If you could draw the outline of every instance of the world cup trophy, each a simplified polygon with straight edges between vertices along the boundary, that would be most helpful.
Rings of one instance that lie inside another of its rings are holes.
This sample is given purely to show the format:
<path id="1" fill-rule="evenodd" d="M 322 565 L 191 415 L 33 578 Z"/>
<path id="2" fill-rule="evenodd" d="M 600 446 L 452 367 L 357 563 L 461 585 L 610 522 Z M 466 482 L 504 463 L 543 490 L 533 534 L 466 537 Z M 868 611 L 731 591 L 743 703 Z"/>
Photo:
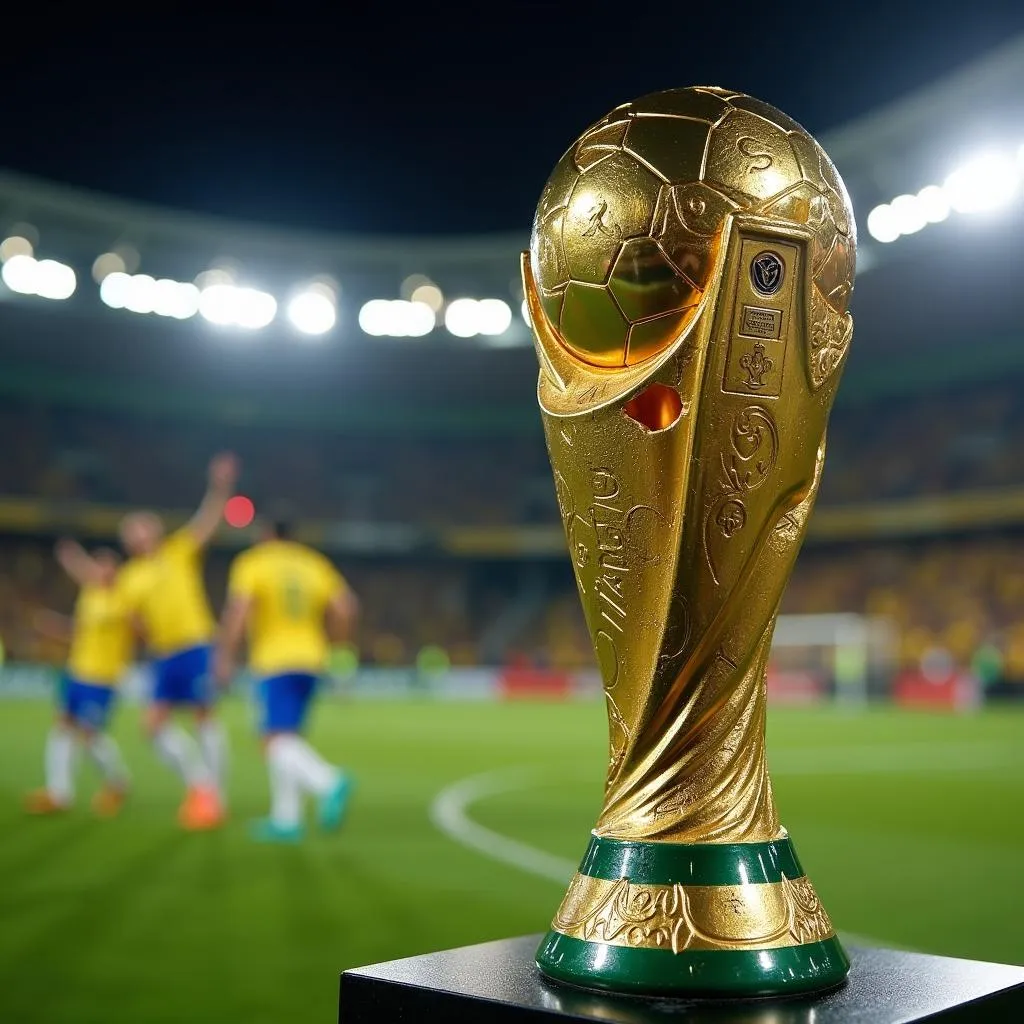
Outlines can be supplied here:
<path id="1" fill-rule="evenodd" d="M 541 196 L 522 273 L 540 364 L 538 395 L 561 514 L 606 697 L 610 737 L 603 808 L 583 859 L 536 957 L 545 976 L 581 986 L 632 992 L 750 996 L 806 992 L 840 985 L 850 964 L 777 813 L 765 758 L 766 666 L 781 597 L 801 545 L 820 480 L 828 416 L 853 329 L 847 305 L 854 281 L 855 224 L 848 194 L 827 154 L 798 123 L 758 99 L 714 86 L 661 91 L 619 107 L 587 130 L 559 161 Z"/>

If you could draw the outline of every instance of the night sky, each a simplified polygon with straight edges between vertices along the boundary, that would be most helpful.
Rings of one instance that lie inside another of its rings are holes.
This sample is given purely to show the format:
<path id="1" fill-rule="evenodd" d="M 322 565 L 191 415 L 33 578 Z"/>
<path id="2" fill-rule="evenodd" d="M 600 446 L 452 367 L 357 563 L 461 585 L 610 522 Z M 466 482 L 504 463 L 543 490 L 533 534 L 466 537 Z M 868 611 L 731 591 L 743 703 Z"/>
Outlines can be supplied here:
<path id="1" fill-rule="evenodd" d="M 420 234 L 526 230 L 542 184 L 561 152 L 584 127 L 616 104 L 655 89 L 688 84 L 719 84 L 755 93 L 820 133 L 940 76 L 1024 29 L 1024 3 L 975 0 L 961 4 L 903 1 L 796 4 L 773 0 L 756 4 L 623 2 L 616 4 L 420 4 L 335 4 L 333 15 L 317 14 L 304 4 L 274 4 L 275 16 L 221 13 L 235 6 L 209 4 L 195 11 L 166 4 L 167 17 L 139 17 L 103 5 L 43 5 L 45 19 L 18 4 L 18 25 L 5 24 L 0 115 L 0 166 L 128 197 L 279 224 L 347 231 Z"/>

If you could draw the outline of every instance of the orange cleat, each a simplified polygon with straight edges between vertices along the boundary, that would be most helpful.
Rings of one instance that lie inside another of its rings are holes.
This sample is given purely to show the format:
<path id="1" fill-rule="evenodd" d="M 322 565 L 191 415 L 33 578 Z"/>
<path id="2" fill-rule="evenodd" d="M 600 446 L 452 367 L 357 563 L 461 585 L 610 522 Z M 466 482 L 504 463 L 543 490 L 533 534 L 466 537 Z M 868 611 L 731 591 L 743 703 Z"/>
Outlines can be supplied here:
<path id="1" fill-rule="evenodd" d="M 108 785 L 103 786 L 94 796 L 91 804 L 94 814 L 98 817 L 108 819 L 116 817 L 120 812 L 127 799 L 128 793 L 127 788 Z"/>
<path id="2" fill-rule="evenodd" d="M 59 814 L 69 810 L 70 805 L 61 803 L 55 800 L 46 788 L 31 791 L 25 798 L 25 808 L 28 814 L 40 816 Z"/>
<path id="3" fill-rule="evenodd" d="M 178 813 L 179 824 L 185 829 L 191 831 L 200 831 L 214 829 L 224 822 L 225 814 L 224 809 L 218 793 L 212 787 L 196 786 L 189 789 Z"/>

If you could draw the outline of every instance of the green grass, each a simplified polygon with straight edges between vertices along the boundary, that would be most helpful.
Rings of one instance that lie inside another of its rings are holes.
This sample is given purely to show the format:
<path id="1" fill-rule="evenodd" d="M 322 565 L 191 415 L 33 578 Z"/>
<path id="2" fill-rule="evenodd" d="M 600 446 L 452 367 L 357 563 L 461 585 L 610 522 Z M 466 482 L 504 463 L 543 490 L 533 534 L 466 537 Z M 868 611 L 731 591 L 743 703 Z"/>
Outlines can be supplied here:
<path id="1" fill-rule="evenodd" d="M 339 971 L 351 966 L 544 929 L 562 893 L 559 887 L 452 843 L 429 823 L 428 806 L 439 789 L 465 776 L 506 766 L 540 765 L 546 781 L 530 789 L 486 798 L 472 809 L 475 821 L 565 858 L 580 856 L 597 809 L 604 756 L 604 716 L 599 704 L 321 704 L 311 737 L 327 753 L 351 767 L 360 781 L 348 825 L 336 838 L 314 837 L 300 847 L 261 847 L 248 842 L 244 822 L 265 810 L 266 784 L 246 709 L 235 703 L 225 709 L 233 741 L 231 824 L 216 834 L 184 835 L 174 826 L 177 784 L 140 740 L 135 709 L 124 708 L 115 728 L 135 775 L 136 795 L 121 820 L 97 823 L 88 815 L 89 772 L 83 768 L 82 809 L 56 820 L 29 820 L 21 814 L 21 794 L 40 782 L 42 745 L 50 710 L 43 703 L 0 702 L 0 1019 L 20 1022 L 225 1022 L 310 1024 L 334 1019 Z M 1024 834 L 1024 716 L 1010 710 L 963 717 L 881 711 L 849 716 L 835 711 L 774 711 L 768 744 L 780 809 L 810 875 L 839 928 L 892 944 L 958 956 L 1024 963 L 1024 886 L 1020 885 Z"/>

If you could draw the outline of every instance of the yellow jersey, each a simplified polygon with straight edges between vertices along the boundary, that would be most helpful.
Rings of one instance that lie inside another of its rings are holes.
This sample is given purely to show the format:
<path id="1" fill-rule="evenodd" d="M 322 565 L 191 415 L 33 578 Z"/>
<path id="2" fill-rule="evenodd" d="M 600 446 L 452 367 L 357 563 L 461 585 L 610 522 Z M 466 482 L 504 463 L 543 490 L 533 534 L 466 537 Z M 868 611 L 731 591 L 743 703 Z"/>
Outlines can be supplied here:
<path id="1" fill-rule="evenodd" d="M 299 672 L 321 673 L 325 668 L 330 648 L 324 623 L 329 603 L 348 588 L 346 582 L 330 561 L 317 551 L 295 542 L 274 540 L 261 543 L 236 557 L 230 571 L 228 589 L 230 597 L 240 597 L 251 601 L 249 624 L 249 662 L 254 672 L 265 675 Z"/>
<path id="2" fill-rule="evenodd" d="M 67 673 L 77 681 L 93 685 L 112 686 L 119 683 L 131 659 L 133 651 L 133 637 L 129 617 L 116 584 L 112 586 L 85 585 L 81 589 L 74 608 L 72 640 L 67 661 Z"/>
<path id="3" fill-rule="evenodd" d="M 214 632 L 214 620 L 209 605 L 202 576 L 202 548 L 187 527 L 169 535 L 152 555 L 133 557 L 121 571 L 119 588 L 129 612 L 139 616 L 147 643 L 153 654 L 162 657 L 210 642 Z"/>

